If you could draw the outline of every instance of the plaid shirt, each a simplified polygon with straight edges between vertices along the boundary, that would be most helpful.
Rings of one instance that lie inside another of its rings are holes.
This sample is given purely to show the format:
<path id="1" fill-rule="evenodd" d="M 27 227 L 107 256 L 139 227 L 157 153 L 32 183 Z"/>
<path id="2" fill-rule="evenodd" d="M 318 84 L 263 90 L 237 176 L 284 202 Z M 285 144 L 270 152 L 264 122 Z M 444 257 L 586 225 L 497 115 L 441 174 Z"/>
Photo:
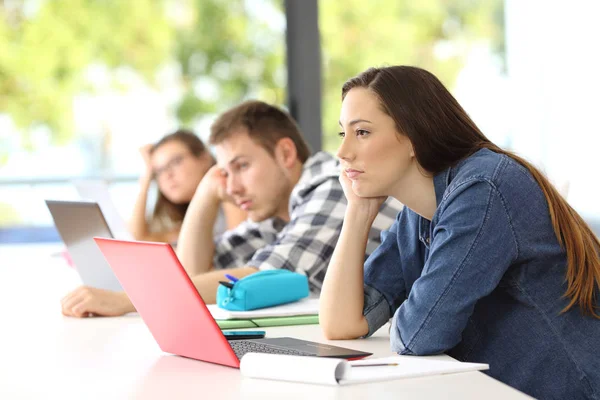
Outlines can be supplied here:
<path id="1" fill-rule="evenodd" d="M 215 240 L 214 266 L 218 269 L 251 266 L 262 270 L 283 268 L 308 275 L 311 290 L 320 291 L 326 270 L 341 230 L 346 207 L 346 199 L 339 179 L 340 169 L 339 162 L 327 153 L 319 152 L 305 162 L 300 180 L 291 193 L 289 206 L 290 222 L 286 223 L 278 218 L 272 218 L 259 222 L 245 221 L 234 229 L 226 232 Z M 380 233 L 391 226 L 403 205 L 390 197 L 383 205 L 370 231 L 365 259 L 381 243 Z"/>

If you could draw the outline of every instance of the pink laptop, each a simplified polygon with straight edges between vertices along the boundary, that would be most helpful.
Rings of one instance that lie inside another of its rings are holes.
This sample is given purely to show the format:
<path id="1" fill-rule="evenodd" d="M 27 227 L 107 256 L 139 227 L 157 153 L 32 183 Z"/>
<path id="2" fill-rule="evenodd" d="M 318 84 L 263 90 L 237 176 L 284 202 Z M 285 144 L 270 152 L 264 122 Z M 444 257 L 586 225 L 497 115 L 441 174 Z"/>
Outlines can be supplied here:
<path id="1" fill-rule="evenodd" d="M 165 352 L 209 362 L 239 368 L 241 356 L 248 352 L 272 353 L 354 359 L 365 357 L 372 354 L 349 349 L 291 338 L 273 338 L 227 341 L 178 259 L 171 246 L 165 243 L 135 242 L 95 237 L 95 241 L 138 312 L 148 327 L 159 346 Z"/>

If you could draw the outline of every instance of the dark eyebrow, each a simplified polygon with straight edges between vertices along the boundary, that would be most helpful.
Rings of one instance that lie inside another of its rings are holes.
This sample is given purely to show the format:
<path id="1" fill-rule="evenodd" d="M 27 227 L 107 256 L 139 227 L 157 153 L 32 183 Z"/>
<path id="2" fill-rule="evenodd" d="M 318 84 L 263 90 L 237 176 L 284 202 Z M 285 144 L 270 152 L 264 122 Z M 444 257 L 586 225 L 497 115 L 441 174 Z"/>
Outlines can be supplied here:
<path id="1" fill-rule="evenodd" d="M 230 165 L 235 163 L 239 161 L 239 159 L 243 158 L 244 157 L 246 156 L 244 155 L 239 155 L 230 160 L 227 164 L 229 164 Z"/>
<path id="2" fill-rule="evenodd" d="M 356 120 L 352 120 L 347 124 L 350 126 L 351 126 L 360 122 L 372 123 L 373 122 L 363 119 L 354 119 Z M 338 121 L 339 125 L 342 126 L 342 125 L 341 121 Z"/>

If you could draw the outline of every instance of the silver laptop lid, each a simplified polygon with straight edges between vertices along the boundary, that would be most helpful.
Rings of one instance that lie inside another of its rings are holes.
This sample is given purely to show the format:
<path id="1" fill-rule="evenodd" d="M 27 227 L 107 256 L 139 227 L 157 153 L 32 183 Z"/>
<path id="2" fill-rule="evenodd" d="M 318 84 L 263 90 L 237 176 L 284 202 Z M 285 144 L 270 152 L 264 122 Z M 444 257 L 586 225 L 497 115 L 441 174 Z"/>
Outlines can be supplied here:
<path id="1" fill-rule="evenodd" d="M 97 203 L 93 202 L 44 200 L 51 214 L 57 229 L 81 278 L 83 284 L 97 288 L 120 291 L 123 289 L 93 239 L 94 236 L 114 238 Z"/>
<path id="2" fill-rule="evenodd" d="M 111 198 L 107 183 L 101 180 L 76 180 L 72 182 L 80 196 L 82 200 L 86 200 L 96 202 L 99 206 L 110 229 L 114 238 L 125 240 L 135 240 L 129 231 L 126 223 L 120 215 Z"/>

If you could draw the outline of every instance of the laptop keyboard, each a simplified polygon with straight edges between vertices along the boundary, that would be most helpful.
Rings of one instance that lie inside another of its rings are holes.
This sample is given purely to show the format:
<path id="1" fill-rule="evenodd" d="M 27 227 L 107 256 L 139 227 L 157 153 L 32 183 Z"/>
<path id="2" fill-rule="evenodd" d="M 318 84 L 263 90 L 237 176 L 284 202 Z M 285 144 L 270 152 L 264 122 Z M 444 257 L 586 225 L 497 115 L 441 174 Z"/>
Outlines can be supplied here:
<path id="1" fill-rule="evenodd" d="M 228 342 L 237 356 L 240 360 L 244 354 L 249 353 L 258 353 L 281 354 L 287 355 L 310 356 L 314 355 L 314 354 L 298 351 L 296 350 L 283 348 L 266 344 L 243 340 L 233 340 Z"/>

